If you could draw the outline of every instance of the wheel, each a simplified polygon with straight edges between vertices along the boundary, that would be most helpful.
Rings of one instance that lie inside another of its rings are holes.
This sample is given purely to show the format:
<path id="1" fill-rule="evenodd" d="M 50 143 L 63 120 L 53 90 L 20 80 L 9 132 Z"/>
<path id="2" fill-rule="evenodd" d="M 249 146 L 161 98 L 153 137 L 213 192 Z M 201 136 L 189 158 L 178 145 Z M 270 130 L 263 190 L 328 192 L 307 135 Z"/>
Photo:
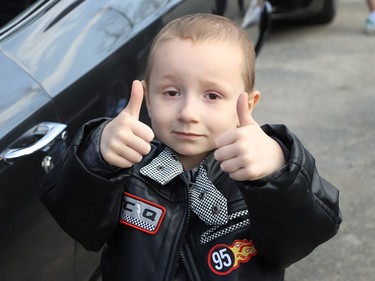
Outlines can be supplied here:
<path id="1" fill-rule="evenodd" d="M 269 0 L 273 8 L 273 12 L 271 16 L 273 23 L 300 24 L 326 24 L 332 21 L 335 17 L 338 4 L 338 0 L 315 0 L 303 1 L 301 0 L 293 2 L 284 2 L 276 0 Z"/>
<path id="2" fill-rule="evenodd" d="M 321 10 L 317 15 L 313 16 L 310 20 L 312 23 L 319 24 L 325 24 L 331 22 L 334 18 L 336 14 L 337 8 L 338 0 L 325 0 L 323 6 Z"/>

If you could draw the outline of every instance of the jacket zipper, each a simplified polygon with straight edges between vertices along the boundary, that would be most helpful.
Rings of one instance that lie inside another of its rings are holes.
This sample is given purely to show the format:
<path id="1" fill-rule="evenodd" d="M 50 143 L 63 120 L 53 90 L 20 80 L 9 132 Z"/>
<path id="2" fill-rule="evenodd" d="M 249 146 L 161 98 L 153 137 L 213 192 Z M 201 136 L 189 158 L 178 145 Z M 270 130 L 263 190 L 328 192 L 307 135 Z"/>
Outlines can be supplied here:
<path id="1" fill-rule="evenodd" d="M 191 274 L 189 269 L 188 268 L 186 260 L 182 252 L 180 252 L 180 255 L 181 261 L 185 270 L 187 280 L 192 281 L 194 281 L 193 276 Z"/>
<path id="2" fill-rule="evenodd" d="M 187 213 L 186 218 L 183 230 L 180 237 L 181 237 L 179 242 L 178 244 L 177 251 L 175 254 L 175 260 L 176 260 L 173 266 L 169 280 L 173 281 L 177 271 L 179 259 L 180 257 L 183 264 L 185 271 L 188 276 L 186 277 L 191 281 L 193 281 L 187 268 L 186 262 L 180 250 L 184 242 L 186 233 L 190 222 L 190 195 L 190 191 L 194 184 L 193 182 L 186 182 L 184 178 L 187 188 L 187 194 L 186 215 Z"/>

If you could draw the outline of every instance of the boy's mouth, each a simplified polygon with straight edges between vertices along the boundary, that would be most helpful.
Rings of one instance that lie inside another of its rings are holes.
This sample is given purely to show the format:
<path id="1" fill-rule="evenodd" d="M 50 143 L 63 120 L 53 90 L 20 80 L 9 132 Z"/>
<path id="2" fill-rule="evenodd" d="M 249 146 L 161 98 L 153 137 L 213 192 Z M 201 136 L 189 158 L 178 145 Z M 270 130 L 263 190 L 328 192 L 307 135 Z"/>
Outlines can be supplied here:
<path id="1" fill-rule="evenodd" d="M 196 140 L 202 137 L 202 135 L 194 133 L 187 132 L 173 131 L 172 130 L 172 134 L 179 139 L 184 140 Z"/>

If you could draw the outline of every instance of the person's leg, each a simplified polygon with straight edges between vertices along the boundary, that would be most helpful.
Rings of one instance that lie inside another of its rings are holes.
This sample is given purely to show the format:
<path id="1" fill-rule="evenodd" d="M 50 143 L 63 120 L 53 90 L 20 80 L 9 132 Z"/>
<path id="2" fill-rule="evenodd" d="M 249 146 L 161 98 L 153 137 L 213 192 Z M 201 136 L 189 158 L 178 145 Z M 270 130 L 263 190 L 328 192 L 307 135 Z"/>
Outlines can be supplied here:
<path id="1" fill-rule="evenodd" d="M 242 13 L 243 14 L 245 10 L 244 7 L 244 1 L 242 0 L 238 0 L 238 6 L 241 14 Z"/>
<path id="2" fill-rule="evenodd" d="M 215 14 L 223 16 L 225 12 L 227 3 L 227 0 L 215 0 L 216 6 L 214 11 L 212 12 Z"/>
<path id="3" fill-rule="evenodd" d="M 243 28 L 246 28 L 252 24 L 257 23 L 260 21 L 262 11 L 264 3 L 264 0 L 252 0 L 249 5 L 247 9 L 243 19 L 241 25 Z"/>
<path id="4" fill-rule="evenodd" d="M 375 34 L 375 0 L 367 0 L 368 8 L 369 6 L 370 13 L 366 21 L 365 28 L 365 32 L 368 33 Z"/>
<path id="5" fill-rule="evenodd" d="M 368 5 L 370 12 L 374 12 L 375 10 L 375 0 L 367 0 Z"/>

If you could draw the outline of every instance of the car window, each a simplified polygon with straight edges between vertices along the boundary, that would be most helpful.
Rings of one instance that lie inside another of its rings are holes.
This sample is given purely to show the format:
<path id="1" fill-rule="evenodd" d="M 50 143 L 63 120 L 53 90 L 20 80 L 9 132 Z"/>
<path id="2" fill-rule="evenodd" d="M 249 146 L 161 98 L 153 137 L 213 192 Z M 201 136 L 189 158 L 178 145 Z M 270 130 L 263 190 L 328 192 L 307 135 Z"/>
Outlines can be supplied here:
<path id="1" fill-rule="evenodd" d="M 35 2 L 37 1 L 35 0 L 31 0 L 27 1 L 21 0 L 4 0 L 0 1 L 0 28 L 2 27 L 11 21 L 15 18 L 22 12 L 25 10 Z"/>

